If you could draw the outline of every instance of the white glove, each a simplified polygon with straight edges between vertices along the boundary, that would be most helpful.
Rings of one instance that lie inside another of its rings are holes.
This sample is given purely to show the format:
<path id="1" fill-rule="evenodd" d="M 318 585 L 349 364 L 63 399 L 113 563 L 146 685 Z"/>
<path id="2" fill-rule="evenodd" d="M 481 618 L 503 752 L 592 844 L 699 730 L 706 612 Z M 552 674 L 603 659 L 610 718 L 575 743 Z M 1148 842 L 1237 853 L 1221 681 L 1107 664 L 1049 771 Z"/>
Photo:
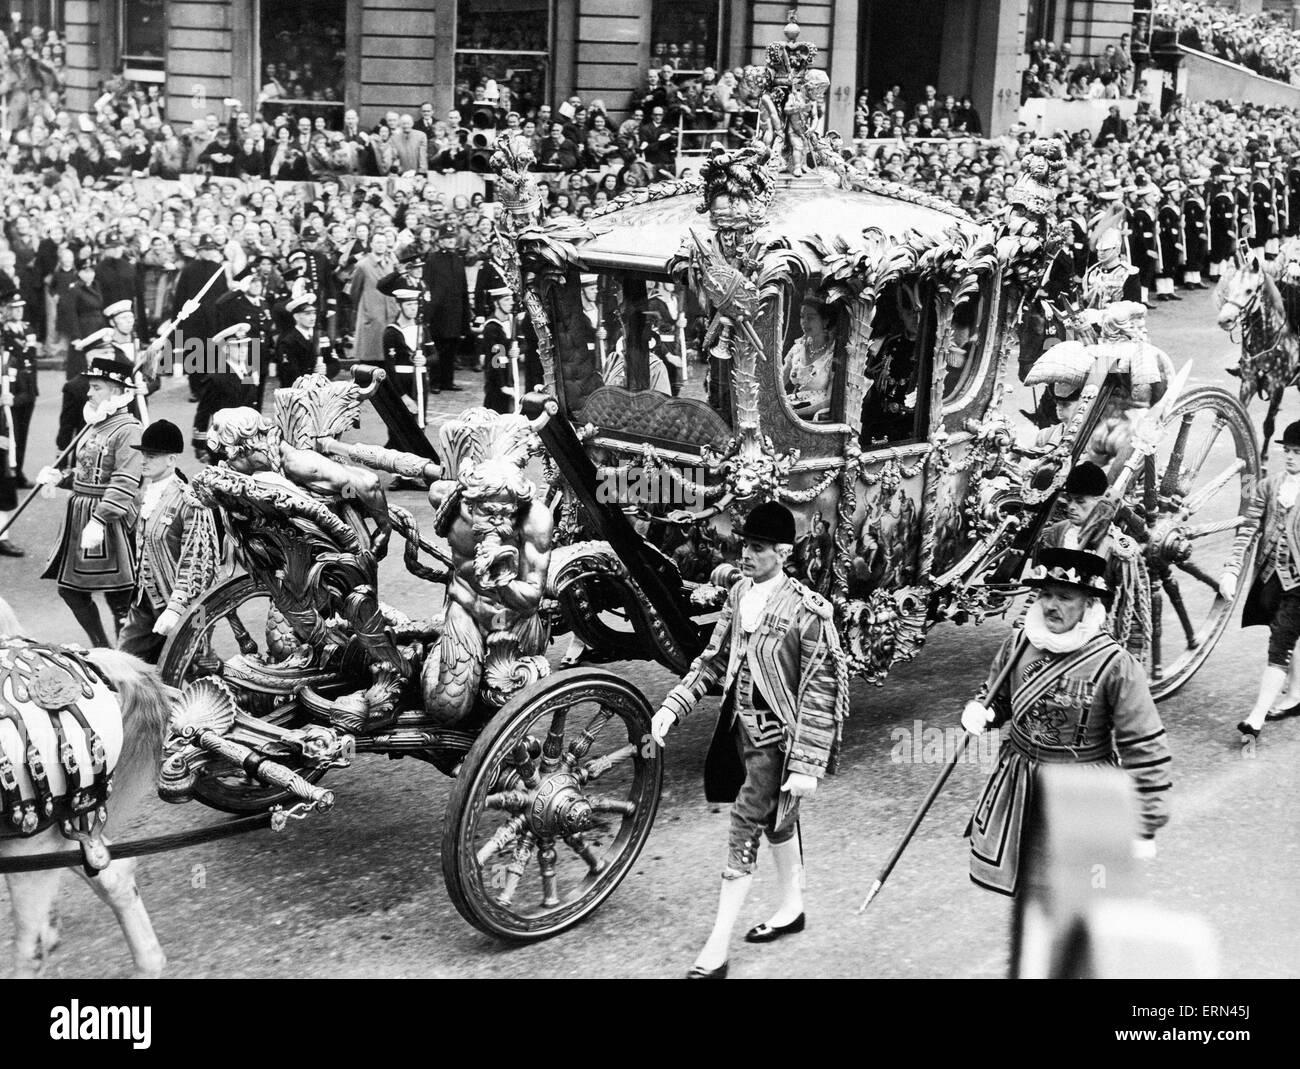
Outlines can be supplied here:
<path id="1" fill-rule="evenodd" d="M 1218 594 L 1226 600 L 1231 601 L 1236 595 L 1238 583 L 1238 574 L 1229 570 L 1225 570 L 1219 580 L 1218 589 Z"/>
<path id="2" fill-rule="evenodd" d="M 1132 849 L 1132 856 L 1137 860 L 1151 860 L 1157 857 L 1157 848 L 1155 839 L 1137 838 L 1133 840 Z"/>
<path id="3" fill-rule="evenodd" d="M 84 528 L 80 539 L 80 549 L 87 551 L 99 548 L 104 543 L 105 532 L 103 524 L 95 519 L 91 519 Z"/>
<path id="4" fill-rule="evenodd" d="M 166 609 L 157 618 L 152 629 L 153 633 L 162 636 L 169 636 L 176 626 L 180 619 L 180 614 L 170 609 Z"/>
<path id="5" fill-rule="evenodd" d="M 789 791 L 793 798 L 802 798 L 811 797 L 815 794 L 818 784 L 817 778 L 803 773 L 790 773 L 781 789 L 783 791 Z"/>
<path id="6" fill-rule="evenodd" d="M 62 473 L 56 467 L 46 465 L 36 475 L 36 484 L 41 486 L 50 485 L 56 485 L 62 480 Z"/>
<path id="7" fill-rule="evenodd" d="M 971 734 L 980 735 L 992 721 L 994 717 L 994 711 L 977 701 L 971 700 L 966 704 L 961 717 L 962 728 Z"/>
<path id="8" fill-rule="evenodd" d="M 651 727 L 651 736 L 654 742 L 661 747 L 666 746 L 666 737 L 668 733 L 677 722 L 677 714 L 670 709 L 662 708 L 653 715 Z"/>

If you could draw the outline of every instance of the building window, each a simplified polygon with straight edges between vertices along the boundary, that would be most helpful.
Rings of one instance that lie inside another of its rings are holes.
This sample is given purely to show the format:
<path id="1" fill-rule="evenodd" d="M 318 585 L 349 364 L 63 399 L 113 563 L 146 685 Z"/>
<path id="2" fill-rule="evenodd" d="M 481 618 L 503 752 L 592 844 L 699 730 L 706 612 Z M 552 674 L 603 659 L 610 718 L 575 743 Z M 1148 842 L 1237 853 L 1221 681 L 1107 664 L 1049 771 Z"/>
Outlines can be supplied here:
<path id="1" fill-rule="evenodd" d="M 723 0 L 656 0 L 653 10 L 651 52 L 653 66 L 670 65 L 683 71 L 700 71 L 707 67 L 720 67 L 723 20 Z"/>
<path id="2" fill-rule="evenodd" d="M 133 81 L 161 83 L 164 79 L 166 29 L 165 14 L 165 0 L 123 0 L 119 6 L 121 57 L 126 78 Z"/>
<path id="3" fill-rule="evenodd" d="M 43 32 L 52 30 L 61 34 L 65 28 L 64 17 L 64 0 L 0 0 L 0 20 L 3 24 L 3 31 L 20 42 L 22 37 L 30 36 L 35 28 L 39 28 Z"/>
<path id="4" fill-rule="evenodd" d="M 552 0 L 457 0 L 455 79 L 455 104 L 465 118 L 478 105 L 526 113 L 549 102 L 553 29 Z"/>
<path id="5" fill-rule="evenodd" d="M 264 118 L 272 119 L 283 113 L 314 119 L 322 116 L 330 126 L 340 129 L 344 112 L 347 0 L 262 0 L 259 4 L 258 35 L 260 46 L 258 103 Z"/>

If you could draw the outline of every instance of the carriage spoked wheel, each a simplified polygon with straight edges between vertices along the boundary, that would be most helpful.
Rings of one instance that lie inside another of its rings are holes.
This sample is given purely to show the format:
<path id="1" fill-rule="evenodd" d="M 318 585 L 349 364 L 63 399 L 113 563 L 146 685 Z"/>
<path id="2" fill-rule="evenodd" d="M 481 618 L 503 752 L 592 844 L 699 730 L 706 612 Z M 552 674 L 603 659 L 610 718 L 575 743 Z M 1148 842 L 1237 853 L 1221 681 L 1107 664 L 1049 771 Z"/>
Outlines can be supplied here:
<path id="1" fill-rule="evenodd" d="M 1182 395 L 1165 419 L 1164 432 L 1154 454 L 1146 458 L 1135 485 L 1148 521 L 1147 561 L 1152 595 L 1148 663 L 1153 697 L 1158 700 L 1171 696 L 1203 665 L 1224 630 L 1249 580 L 1252 551 L 1242 563 L 1233 600 L 1220 596 L 1219 580 L 1233 556 L 1234 542 L 1261 471 L 1255 433 L 1246 412 L 1237 399 L 1217 387 L 1197 387 Z"/>
<path id="2" fill-rule="evenodd" d="M 558 673 L 531 685 L 509 701 L 481 732 L 460 769 L 448 802 L 442 846 L 443 871 L 448 891 L 460 914 L 481 930 L 506 940 L 529 941 L 556 935 L 588 916 L 613 892 L 632 867 L 649 834 L 657 808 L 662 780 L 662 756 L 649 734 L 653 710 L 635 685 L 604 669 L 582 668 Z"/>
<path id="3" fill-rule="evenodd" d="M 275 610 L 268 591 L 247 574 L 230 578 L 214 587 L 182 617 L 163 649 L 157 669 L 166 684 L 179 688 L 197 678 L 218 673 L 221 663 L 238 654 L 263 657 L 267 661 L 279 660 L 298 645 L 281 616 Z M 263 784 L 238 769 L 213 767 L 201 771 L 193 792 L 196 798 L 219 811 L 238 814 L 258 813 L 295 800 L 289 793 Z M 278 725 L 294 726 L 303 719 L 293 703 L 274 703 L 268 699 L 261 718 Z M 313 784 L 323 777 L 325 769 L 294 765 L 294 770 Z"/>
<path id="4" fill-rule="evenodd" d="M 268 660 L 281 660 L 298 645 L 284 620 L 274 609 L 269 592 L 248 575 L 238 575 L 215 586 L 181 618 L 160 655 L 158 670 L 164 682 L 178 688 L 196 678 L 218 673 L 221 663 L 238 654 L 259 655 Z"/>

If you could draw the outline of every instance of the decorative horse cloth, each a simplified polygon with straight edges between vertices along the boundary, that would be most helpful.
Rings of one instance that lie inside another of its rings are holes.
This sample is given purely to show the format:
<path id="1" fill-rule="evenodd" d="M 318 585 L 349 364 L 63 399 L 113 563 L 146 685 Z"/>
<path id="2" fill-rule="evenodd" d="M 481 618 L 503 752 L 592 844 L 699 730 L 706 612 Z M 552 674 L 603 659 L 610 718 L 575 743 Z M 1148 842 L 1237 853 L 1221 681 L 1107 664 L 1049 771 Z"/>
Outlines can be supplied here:
<path id="1" fill-rule="evenodd" d="M 102 809 L 111 790 L 111 775 L 124 745 L 121 713 L 115 690 L 83 653 L 73 648 L 44 645 L 14 636 L 0 640 L 0 835 L 31 835 L 57 821 L 64 821 Z"/>

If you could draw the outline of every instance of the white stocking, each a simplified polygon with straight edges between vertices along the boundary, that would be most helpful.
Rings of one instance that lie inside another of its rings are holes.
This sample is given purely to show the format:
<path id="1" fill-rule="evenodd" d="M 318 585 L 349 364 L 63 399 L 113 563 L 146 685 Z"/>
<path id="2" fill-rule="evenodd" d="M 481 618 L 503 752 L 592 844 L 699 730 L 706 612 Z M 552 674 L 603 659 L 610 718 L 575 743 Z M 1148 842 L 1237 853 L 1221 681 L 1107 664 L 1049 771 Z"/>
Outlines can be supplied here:
<path id="1" fill-rule="evenodd" d="M 802 893 L 803 883 L 802 855 L 799 834 L 781 844 L 770 844 L 781 892 L 781 898 L 776 911 L 767 923 L 773 927 L 783 926 L 793 922 L 804 910 Z"/>
<path id="2" fill-rule="evenodd" d="M 1259 729 L 1263 727 L 1266 715 L 1273 706 L 1282 691 L 1287 679 L 1287 669 L 1270 664 L 1265 668 L 1261 681 L 1258 698 L 1246 721 L 1252 727 Z"/>
<path id="3" fill-rule="evenodd" d="M 721 882 L 718 909 L 713 930 L 696 960 L 698 966 L 708 969 L 716 969 L 728 959 L 730 938 L 753 881 L 752 874 L 741 877 L 732 879 L 723 878 Z"/>

